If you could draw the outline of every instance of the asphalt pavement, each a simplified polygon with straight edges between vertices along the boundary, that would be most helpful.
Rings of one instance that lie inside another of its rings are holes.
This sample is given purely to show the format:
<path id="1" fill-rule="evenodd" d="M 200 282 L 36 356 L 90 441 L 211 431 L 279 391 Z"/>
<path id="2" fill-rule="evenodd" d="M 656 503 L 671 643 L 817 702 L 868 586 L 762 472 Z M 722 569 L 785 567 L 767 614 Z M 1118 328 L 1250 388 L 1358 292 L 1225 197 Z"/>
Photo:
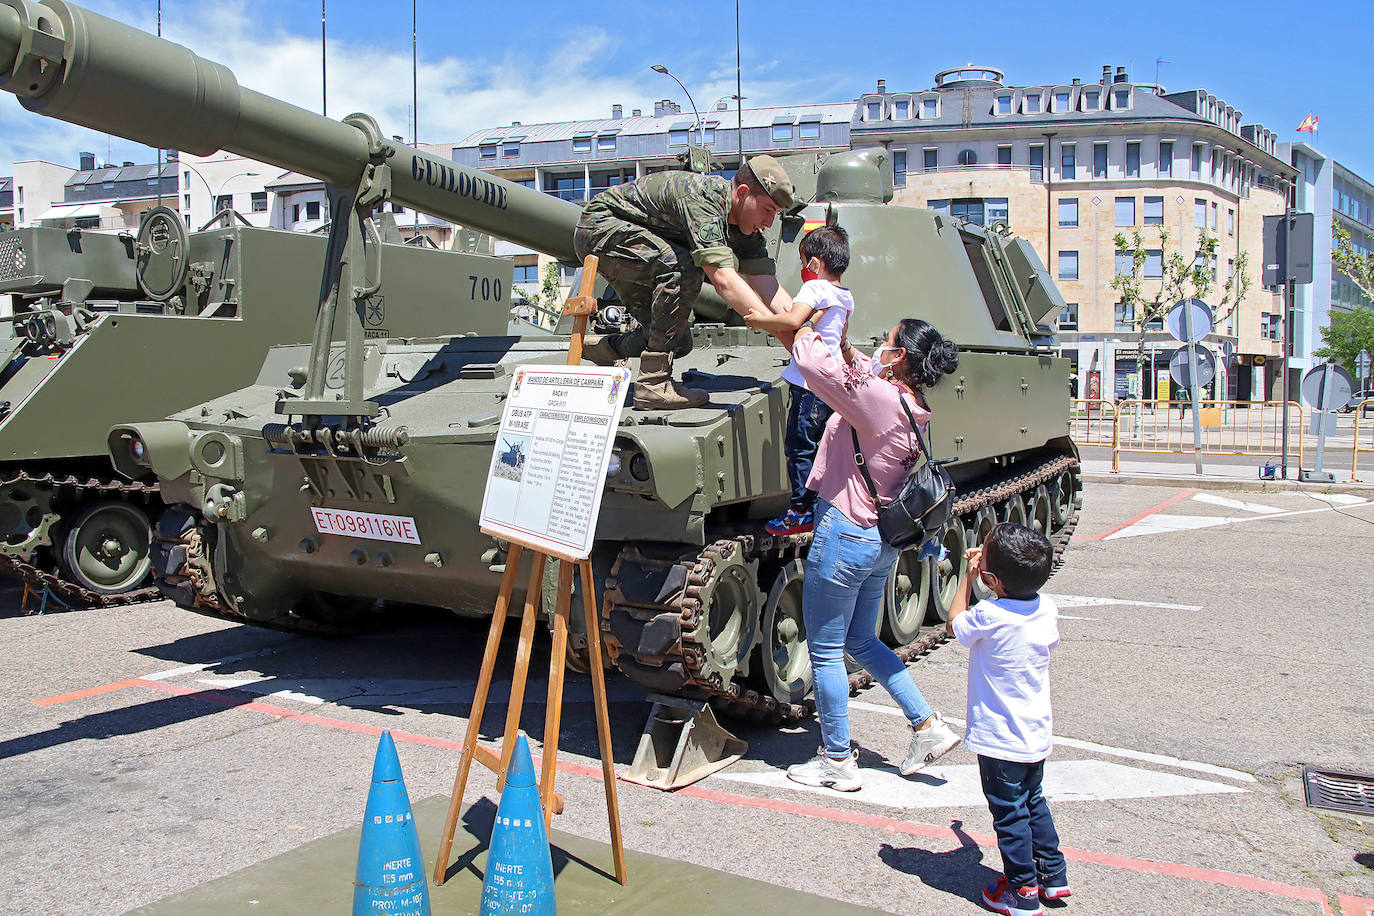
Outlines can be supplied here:
<path id="1" fill-rule="evenodd" d="M 1056 746 L 1045 782 L 1067 854 L 1077 913 L 1369 914 L 1374 908 L 1374 830 L 1370 818 L 1307 808 L 1301 778 L 1306 765 L 1374 775 L 1374 705 L 1369 667 L 1374 648 L 1365 595 L 1374 548 L 1374 505 L 1361 493 L 1205 489 L 1185 483 L 1152 486 L 1089 483 L 1074 545 L 1046 590 L 1060 603 L 1062 641 L 1053 662 Z M 349 845 L 360 823 L 379 731 L 391 729 L 417 811 L 443 805 L 452 783 L 485 633 L 482 623 L 411 611 L 385 632 L 332 641 L 237 626 L 158 604 L 26 615 L 11 589 L 0 594 L 0 835 L 0 897 L 34 914 L 114 914 L 154 905 L 158 913 L 219 882 L 271 880 L 300 889 L 281 912 L 320 912 L 318 890 L 352 888 Z M 671 794 L 620 782 L 621 819 L 630 852 L 673 860 L 746 890 L 752 912 L 797 912 L 801 893 L 893 913 L 976 913 L 978 892 L 1001 868 L 989 816 L 977 790 L 974 757 L 960 748 L 910 780 L 896 774 L 908 734 L 881 687 L 855 696 L 850 711 L 866 788 L 852 795 L 792 786 L 782 770 L 815 752 L 815 722 L 784 728 L 726 721 L 751 747 L 743 760 L 691 787 Z M 606 868 L 607 824 L 586 678 L 569 679 L 557 781 L 567 807 L 553 824 L 596 867 Z M 963 719 L 967 652 L 948 642 L 911 667 L 918 686 L 948 719 Z M 697 881 L 645 865 L 629 875 L 641 896 L 603 911 L 721 912 L 687 893 Z M 649 707 L 631 684 L 612 674 L 610 692 L 617 768 L 627 768 Z M 543 722 L 542 682 L 529 685 L 525 724 L 538 754 Z M 476 768 L 465 801 L 478 809 L 498 798 L 491 775 Z M 507 686 L 498 683 L 484 738 L 496 738 Z M 422 822 L 421 845 L 432 858 L 439 837 Z M 452 880 L 433 896 L 465 892 Z M 548 665 L 542 641 L 532 671 Z M 500 661 L 509 672 L 513 640 Z"/>

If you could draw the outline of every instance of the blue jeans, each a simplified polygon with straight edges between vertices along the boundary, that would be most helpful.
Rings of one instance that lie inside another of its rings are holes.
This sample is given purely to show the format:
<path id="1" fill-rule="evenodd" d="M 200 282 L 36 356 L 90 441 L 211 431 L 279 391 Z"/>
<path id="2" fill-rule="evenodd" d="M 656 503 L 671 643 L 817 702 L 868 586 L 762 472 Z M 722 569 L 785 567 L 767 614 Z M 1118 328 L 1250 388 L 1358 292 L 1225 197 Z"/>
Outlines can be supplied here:
<path id="1" fill-rule="evenodd" d="M 814 677 L 814 691 L 824 751 L 835 759 L 850 755 L 848 711 L 849 686 L 844 659 L 845 650 L 886 688 L 913 726 L 922 722 L 933 713 L 900 659 L 876 635 L 887 579 L 898 557 L 898 551 L 882 542 L 876 529 L 858 526 L 825 500 L 817 500 L 813 540 L 806 560 L 803 593 L 803 614 Z"/>
<path id="2" fill-rule="evenodd" d="M 1059 849 L 1059 838 L 1050 812 L 1041 790 L 1044 762 L 1019 763 L 978 755 L 982 787 L 994 824 L 1008 885 L 1015 888 L 1047 883 L 1064 883 L 1066 868 L 1065 860 Z"/>
<path id="3" fill-rule="evenodd" d="M 827 422 L 833 411 L 824 401 L 803 386 L 789 383 L 790 402 L 784 446 L 791 489 L 791 507 L 799 512 L 811 511 L 815 502 L 815 493 L 807 488 L 807 481 L 813 467 L 819 444 Z"/>

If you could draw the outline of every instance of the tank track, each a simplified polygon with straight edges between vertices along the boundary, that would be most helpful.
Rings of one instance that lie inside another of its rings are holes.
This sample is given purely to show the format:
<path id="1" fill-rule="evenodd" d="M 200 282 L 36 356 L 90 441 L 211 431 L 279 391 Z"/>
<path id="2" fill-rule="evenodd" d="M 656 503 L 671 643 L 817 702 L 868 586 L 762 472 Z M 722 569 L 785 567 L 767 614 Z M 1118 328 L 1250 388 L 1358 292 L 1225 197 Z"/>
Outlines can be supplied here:
<path id="1" fill-rule="evenodd" d="M 0 572 L 8 573 L 36 591 L 46 590 L 65 604 L 75 607 L 104 607 L 130 604 L 159 598 L 159 590 L 154 586 L 146 586 L 115 595 L 108 595 L 91 590 L 11 554 L 0 553 Z M 35 475 L 21 469 L 16 473 L 0 479 L 0 487 L 22 484 L 54 489 L 64 488 L 79 497 L 116 496 L 126 498 L 141 498 L 146 504 L 160 497 L 157 483 L 127 482 L 109 478 L 46 473 Z"/>
<path id="2" fill-rule="evenodd" d="M 704 621 L 703 590 L 707 588 L 718 564 L 742 552 L 745 558 L 789 560 L 800 556 L 809 545 L 811 533 L 778 537 L 753 528 L 724 534 L 693 557 L 675 560 L 645 555 L 638 546 L 623 548 L 603 589 L 602 623 L 603 639 L 618 668 L 651 691 L 709 700 L 718 711 L 763 721 L 790 722 L 809 716 L 815 707 L 812 700 L 787 705 L 733 681 L 723 686 L 719 675 L 703 671 L 705 651 L 696 632 Z M 973 513 L 1016 494 L 1026 492 L 1080 466 L 1076 454 L 1055 454 L 1029 468 L 1015 467 L 956 497 L 954 515 Z M 941 628 L 894 649 L 905 664 L 927 654 L 948 639 Z M 1076 494 L 1067 522 L 1051 536 L 1055 549 L 1055 569 L 1059 567 L 1077 521 L 1080 502 Z M 849 677 L 850 695 L 874 683 L 871 675 L 861 669 Z"/>

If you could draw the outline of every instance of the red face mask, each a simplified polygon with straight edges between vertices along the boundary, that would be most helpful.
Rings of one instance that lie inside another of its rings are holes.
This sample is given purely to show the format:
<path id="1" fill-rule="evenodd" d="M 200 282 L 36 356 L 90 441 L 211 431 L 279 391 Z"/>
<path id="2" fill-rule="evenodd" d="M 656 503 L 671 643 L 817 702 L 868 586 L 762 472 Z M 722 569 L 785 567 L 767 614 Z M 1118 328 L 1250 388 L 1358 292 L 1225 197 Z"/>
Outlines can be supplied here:
<path id="1" fill-rule="evenodd" d="M 801 275 L 804 282 L 808 282 L 820 279 L 817 273 L 804 266 L 801 268 Z"/>

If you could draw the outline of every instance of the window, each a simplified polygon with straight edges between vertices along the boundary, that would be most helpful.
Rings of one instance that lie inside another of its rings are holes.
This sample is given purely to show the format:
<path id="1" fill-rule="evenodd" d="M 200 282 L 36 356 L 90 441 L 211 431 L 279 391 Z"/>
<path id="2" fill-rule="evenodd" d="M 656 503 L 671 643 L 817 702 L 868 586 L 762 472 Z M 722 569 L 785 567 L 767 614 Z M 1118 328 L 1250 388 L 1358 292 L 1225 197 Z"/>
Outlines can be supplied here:
<path id="1" fill-rule="evenodd" d="M 1080 99 L 1082 111 L 1097 111 L 1100 107 L 1100 92 L 1095 89 L 1082 91 Z"/>
<path id="2" fill-rule="evenodd" d="M 714 144 L 715 140 L 714 132 L 718 122 L 711 121 L 705 123 L 701 130 L 700 141 L 702 145 L 709 145 Z"/>
<path id="3" fill-rule="evenodd" d="M 1060 250 L 1058 254 L 1058 279 L 1065 280 L 1077 280 L 1079 277 L 1078 250 Z"/>
<path id="4" fill-rule="evenodd" d="M 1009 215 L 1009 198 L 990 198 L 985 200 L 987 220 L 989 225 L 999 222 L 1010 224 Z"/>
<path id="5" fill-rule="evenodd" d="M 1210 163 L 1210 180 L 1215 183 L 1217 181 L 1220 157 L 1218 149 L 1213 148 Z"/>
<path id="6" fill-rule="evenodd" d="M 1218 221 L 1219 205 L 1215 202 L 1211 202 L 1211 219 L 1210 226 L 1212 230 L 1216 230 L 1218 227 Z"/>
<path id="7" fill-rule="evenodd" d="M 1134 226 L 1136 222 L 1135 216 L 1136 202 L 1134 197 L 1116 197 L 1115 202 L 1115 225 L 1120 226 Z"/>
<path id="8" fill-rule="evenodd" d="M 1054 93 L 1053 100 L 1053 109 L 1056 113 L 1069 111 L 1071 94 L 1066 90 L 1059 90 Z"/>
<path id="9" fill-rule="evenodd" d="M 406 211 L 405 207 L 401 205 L 392 203 L 392 212 L 396 214 L 404 214 Z"/>
<path id="10" fill-rule="evenodd" d="M 808 139 L 819 139 L 821 125 L 819 119 L 813 120 L 807 120 L 804 118 L 798 126 L 798 138 L 803 140 Z"/>
<path id="11" fill-rule="evenodd" d="M 1115 253 L 1115 276 L 1129 276 L 1133 271 L 1133 251 L 1118 249 Z"/>
<path id="12" fill-rule="evenodd" d="M 969 167 L 977 164 L 977 156 L 975 151 L 971 149 L 964 149 L 959 152 L 958 157 L 958 162 L 960 166 Z"/>
<path id="13" fill-rule="evenodd" d="M 533 189 L 535 188 L 535 181 L 532 179 L 512 179 L 512 183 L 516 184 L 522 187 Z"/>
<path id="14" fill-rule="evenodd" d="M 1061 179 L 1067 180 L 1076 178 L 1076 144 L 1061 144 Z"/>
<path id="15" fill-rule="evenodd" d="M 321 215 L 320 201 L 307 201 L 305 205 L 306 220 L 319 220 Z"/>
<path id="16" fill-rule="evenodd" d="M 520 153 L 520 141 L 507 141 L 502 144 L 502 158 L 512 158 L 519 157 Z"/>
<path id="17" fill-rule="evenodd" d="M 1195 226 L 1198 228 L 1206 228 L 1207 212 L 1207 202 L 1203 199 L 1195 199 Z"/>
<path id="18" fill-rule="evenodd" d="M 1164 225 L 1164 198 L 1160 196 L 1145 196 L 1143 221 L 1144 225 Z"/>
<path id="19" fill-rule="evenodd" d="M 585 152 L 592 152 L 592 134 L 575 135 L 572 141 L 572 149 L 574 153 Z M 685 126 L 680 129 L 669 129 L 669 145 L 687 145 L 687 131 Z"/>
<path id="20" fill-rule="evenodd" d="M 1191 152 L 1189 177 L 1195 180 L 1200 179 L 1200 174 L 1202 158 L 1202 146 L 1199 144 L 1194 144 Z"/>
<path id="21" fill-rule="evenodd" d="M 183 189 L 189 190 L 191 181 L 191 172 L 186 170 L 183 174 Z"/>
<path id="22" fill-rule="evenodd" d="M 1262 339 L 1273 340 L 1282 340 L 1282 330 L 1281 315 L 1262 312 L 1260 318 L 1260 334 Z"/>
<path id="23" fill-rule="evenodd" d="M 1148 279 L 1159 279 L 1163 277 L 1163 253 L 1162 249 L 1147 249 L 1144 267 L 1144 277 Z"/>
<path id="24" fill-rule="evenodd" d="M 1094 143 L 1094 152 L 1093 179 L 1103 179 L 1107 178 L 1108 159 L 1108 143 Z"/>
<path id="25" fill-rule="evenodd" d="M 937 168 L 937 164 L 938 150 L 934 148 L 927 148 L 923 150 L 923 170 L 927 172 L 934 172 Z"/>
<path id="26" fill-rule="evenodd" d="M 776 123 L 772 125 L 772 132 L 771 137 L 773 141 L 789 140 L 793 139 L 793 123 Z"/>
<path id="27" fill-rule="evenodd" d="M 1136 141 L 1128 141 L 1126 144 L 1126 177 L 1131 178 L 1140 178 L 1140 142 Z"/>
<path id="28" fill-rule="evenodd" d="M 906 183 L 907 159 L 907 150 L 892 150 L 892 162 L 894 182 L 894 187 L 904 187 Z"/>
<path id="29" fill-rule="evenodd" d="M 938 213 L 942 213 L 948 215 L 950 212 L 950 199 L 929 199 L 926 204 L 928 208 Z"/>
<path id="30" fill-rule="evenodd" d="M 1130 108 L 1131 98 L 1131 93 L 1130 89 L 1118 89 L 1113 91 L 1113 107 L 1117 110 L 1124 110 Z"/>
<path id="31" fill-rule="evenodd" d="M 893 112 L 892 116 L 894 120 L 905 120 L 910 118 L 910 102 L 907 100 L 895 100 L 893 103 Z"/>
<path id="32" fill-rule="evenodd" d="M 1227 231 L 1228 235 L 1233 236 L 1235 235 L 1235 210 L 1228 207 L 1227 214 Z"/>
<path id="33" fill-rule="evenodd" d="M 997 146 L 997 163 L 1000 168 L 1009 168 L 1012 164 L 1012 147 L 1008 145 Z"/>
<path id="34" fill-rule="evenodd" d="M 1114 330 L 1119 331 L 1126 331 L 1133 330 L 1135 325 L 1135 316 L 1134 305 L 1119 302 L 1115 304 L 1114 313 Z"/>
<path id="35" fill-rule="evenodd" d="M 1060 198 L 1058 202 L 1058 227 L 1077 227 L 1079 223 L 1078 198 Z"/>
<path id="36" fill-rule="evenodd" d="M 984 202 L 980 199 L 951 200 L 950 215 L 978 225 L 985 225 L 985 211 Z"/>
<path id="37" fill-rule="evenodd" d="M 266 191 L 261 192 L 252 192 L 251 197 L 251 208 L 252 212 L 266 212 L 268 208 L 268 196 Z"/>
<path id="38" fill-rule="evenodd" d="M 1061 312 L 1058 318 L 1058 328 L 1061 330 L 1077 330 L 1078 326 L 1078 303 L 1066 303 L 1065 308 Z"/>
<path id="39" fill-rule="evenodd" d="M 877 101 L 873 101 L 866 104 L 866 120 L 874 121 L 882 119 L 882 103 Z"/>
<path id="40" fill-rule="evenodd" d="M 578 201 L 585 199 L 586 195 L 586 183 L 584 177 L 580 175 L 575 175 L 550 179 L 546 178 L 546 190 L 563 200 Z"/>
<path id="41" fill-rule="evenodd" d="M 300 204 L 292 204 L 292 219 L 293 223 L 299 222 L 301 217 L 300 211 L 301 209 Z M 188 209 L 189 207 L 189 196 L 188 198 Z"/>
<path id="42" fill-rule="evenodd" d="M 479 157 L 482 159 L 493 159 L 497 157 L 497 144 L 494 142 L 481 144 L 479 148 Z"/>
<path id="43" fill-rule="evenodd" d="M 1012 113 L 1013 96 L 1009 95 L 999 95 L 996 99 L 996 113 L 999 115 L 1008 115 Z"/>
<path id="44" fill-rule="evenodd" d="M 617 144 L 617 138 L 615 134 L 603 134 L 598 136 L 597 141 L 597 148 L 601 151 L 615 151 Z"/>
<path id="45" fill-rule="evenodd" d="M 214 210 L 216 214 L 225 210 L 229 210 L 233 208 L 233 200 L 232 195 L 220 195 L 215 198 L 215 203 Z"/>
<path id="46" fill-rule="evenodd" d="M 184 197 L 184 208 L 189 218 L 189 212 L 191 208 L 191 195 L 187 193 Z"/>
<path id="47" fill-rule="evenodd" d="M 1035 114 L 1040 113 L 1042 100 L 1040 95 L 1038 94 L 1027 94 L 1023 96 L 1023 112 L 1027 114 Z"/>
<path id="48" fill-rule="evenodd" d="M 927 98 L 922 100 L 921 105 L 921 117 L 924 119 L 932 119 L 938 117 L 938 99 Z"/>
<path id="49" fill-rule="evenodd" d="M 1160 177 L 1172 177 L 1173 171 L 1173 153 L 1174 145 L 1173 141 L 1161 141 L 1159 145 L 1158 172 Z"/>
<path id="50" fill-rule="evenodd" d="M 1030 179 L 1033 181 L 1043 181 L 1044 149 L 1044 145 L 1032 145 L 1029 150 Z"/>
<path id="51" fill-rule="evenodd" d="M 538 270 L 538 264 L 532 264 L 522 265 L 518 264 L 513 266 L 513 283 L 533 283 L 539 281 Z"/>

